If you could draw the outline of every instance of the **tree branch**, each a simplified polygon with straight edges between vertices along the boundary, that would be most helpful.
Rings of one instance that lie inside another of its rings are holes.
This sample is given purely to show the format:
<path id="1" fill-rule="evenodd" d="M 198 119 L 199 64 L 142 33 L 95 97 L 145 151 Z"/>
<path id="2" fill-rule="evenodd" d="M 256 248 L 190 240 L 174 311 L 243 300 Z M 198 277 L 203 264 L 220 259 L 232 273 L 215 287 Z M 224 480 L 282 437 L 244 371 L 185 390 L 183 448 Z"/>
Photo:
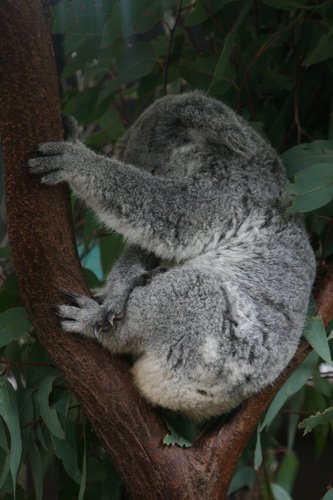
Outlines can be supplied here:
<path id="1" fill-rule="evenodd" d="M 14 261 L 23 299 L 40 340 L 66 378 L 67 382 L 91 421 L 103 445 L 112 457 L 128 490 L 134 498 L 156 499 L 197 498 L 224 499 L 237 461 L 265 409 L 286 378 L 304 358 L 309 348 L 305 343 L 300 346 L 292 363 L 273 385 L 246 403 L 218 430 L 204 437 L 192 448 L 166 447 L 162 443 L 166 430 L 160 415 L 138 395 L 127 366 L 121 359 L 106 352 L 93 342 L 66 334 L 59 329 L 52 308 L 61 301 L 59 290 L 66 289 L 88 294 L 80 269 L 71 222 L 70 208 L 66 186 L 47 187 L 35 184 L 27 172 L 26 165 L 29 154 L 39 142 L 61 140 L 62 132 L 58 101 L 56 74 L 49 30 L 50 19 L 41 0 L 0 0 L 0 129 L 6 173 L 6 192 L 9 233 Z M 318 295 L 319 308 L 326 323 L 333 318 L 333 282 L 330 274 Z"/>

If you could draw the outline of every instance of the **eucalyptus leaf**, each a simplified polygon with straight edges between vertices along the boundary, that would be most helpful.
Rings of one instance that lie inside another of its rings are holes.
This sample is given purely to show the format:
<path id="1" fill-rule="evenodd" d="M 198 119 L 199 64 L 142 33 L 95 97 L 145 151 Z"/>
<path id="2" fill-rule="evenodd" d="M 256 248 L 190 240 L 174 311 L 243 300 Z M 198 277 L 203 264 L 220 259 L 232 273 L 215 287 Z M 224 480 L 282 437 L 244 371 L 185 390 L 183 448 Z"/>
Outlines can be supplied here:
<path id="1" fill-rule="evenodd" d="M 169 422 L 166 422 L 168 429 L 171 432 L 165 436 L 163 440 L 163 444 L 170 446 L 178 445 L 178 446 L 187 448 L 192 446 L 192 443 L 184 437 L 179 434 L 170 424 Z"/>
<path id="2" fill-rule="evenodd" d="M 246 487 L 250 489 L 255 483 L 256 476 L 256 472 L 252 467 L 248 466 L 241 466 L 236 472 L 230 484 L 228 492 L 228 496 L 232 494 L 238 490 Z"/>
<path id="3" fill-rule="evenodd" d="M 64 108 L 65 113 L 71 115 L 75 116 L 79 123 L 86 124 L 97 118 L 95 112 L 97 99 L 99 93 L 98 88 L 94 87 L 90 87 L 78 93 L 71 99 L 67 103 Z"/>
<path id="4" fill-rule="evenodd" d="M 259 425 L 258 424 L 256 436 L 256 441 L 254 457 L 254 466 L 255 470 L 258 470 L 262 463 L 263 458 L 261 440 L 261 426 Z"/>
<path id="5" fill-rule="evenodd" d="M 274 500 L 292 500 L 292 498 L 290 496 L 280 485 L 276 484 L 272 483 L 274 484 L 271 484 L 272 493 L 273 493 Z"/>
<path id="6" fill-rule="evenodd" d="M 326 493 L 322 498 L 322 500 L 333 500 L 333 489 L 331 489 L 326 492 Z"/>
<path id="7" fill-rule="evenodd" d="M 14 307 L 0 313 L 0 348 L 6 345 L 13 340 L 17 340 L 23 336 L 25 332 L 31 328 L 31 324 L 28 318 L 25 308 L 21 307 Z"/>
<path id="8" fill-rule="evenodd" d="M 247 5 L 240 9 L 239 15 L 232 29 L 225 38 L 224 43 L 223 49 L 216 65 L 212 81 L 208 90 L 208 92 L 222 79 L 225 73 L 236 38 L 238 30 L 245 18 L 251 6 L 251 2 L 248 2 Z"/>
<path id="9" fill-rule="evenodd" d="M 275 396 L 267 411 L 264 419 L 259 429 L 262 430 L 270 425 L 288 398 L 295 394 L 304 384 L 311 375 L 312 368 L 318 357 L 318 356 L 313 350 L 306 358 L 300 366 L 296 368 L 296 369 L 286 381 Z"/>
<path id="10" fill-rule="evenodd" d="M 43 488 L 43 471 L 41 457 L 40 452 L 36 443 L 34 439 L 31 439 L 29 445 L 29 459 L 35 490 L 35 496 L 36 500 L 42 500 Z"/>
<path id="11" fill-rule="evenodd" d="M 135 0 L 128 0 L 127 2 L 119 1 L 114 4 L 110 17 L 103 27 L 103 32 L 101 46 L 103 48 L 110 46 L 119 38 L 125 38 L 134 33 L 141 33 L 146 31 L 153 27 L 160 19 L 161 12 L 159 9 L 154 11 L 154 6 L 152 0 L 140 0 L 139 2 Z"/>
<path id="12" fill-rule="evenodd" d="M 333 166 L 333 141 L 322 140 L 318 140 L 310 143 L 306 143 L 295 146 L 283 153 L 282 158 L 288 174 L 291 179 L 296 173 L 309 167 L 323 163 L 329 164 Z"/>
<path id="13" fill-rule="evenodd" d="M 329 31 L 321 37 L 318 44 L 308 55 L 305 60 L 303 64 L 307 67 L 333 57 L 333 26 Z"/>
<path id="14" fill-rule="evenodd" d="M 67 420 L 66 427 L 66 435 L 65 439 L 59 439 L 53 434 L 51 437 L 54 448 L 55 453 L 57 457 L 61 460 L 64 468 L 68 475 L 79 485 L 81 484 L 81 473 L 78 466 L 78 452 L 77 447 L 78 443 L 76 435 L 75 425 Z"/>
<path id="15" fill-rule="evenodd" d="M 192 11 L 186 18 L 186 26 L 191 27 L 203 22 L 206 20 L 229 3 L 230 3 L 236 0 L 207 0 L 203 1 L 199 0 Z"/>
<path id="16" fill-rule="evenodd" d="M 293 203 L 289 211 L 292 212 L 306 212 L 314 210 L 327 204 L 333 199 L 333 165 L 329 163 L 320 163 L 320 164 L 309 167 L 295 174 L 294 183 L 289 184 L 287 187 L 289 193 L 293 194 Z"/>
<path id="17" fill-rule="evenodd" d="M 82 470 L 81 477 L 79 493 L 79 497 L 78 495 L 79 500 L 83 500 L 86 488 L 87 474 L 87 445 L 86 426 L 86 422 L 84 423 L 83 434 L 83 443 L 84 441 L 83 451 Z"/>
<path id="18" fill-rule="evenodd" d="M 44 431 L 41 426 L 42 425 L 37 424 L 35 427 L 35 434 L 38 439 L 39 442 L 45 451 L 48 451 L 48 444 L 46 441 L 44 434 L 46 432 L 48 432 L 46 428 Z"/>
<path id="19" fill-rule="evenodd" d="M 320 357 L 329 364 L 333 367 L 333 363 L 330 350 L 326 329 L 325 328 L 321 316 L 315 316 L 309 319 L 308 319 L 304 333 L 304 335 L 307 340 Z"/>
<path id="20" fill-rule="evenodd" d="M 52 390 L 52 386 L 55 379 L 57 375 L 49 375 L 43 379 L 38 389 L 37 395 L 37 399 L 39 404 L 40 410 L 41 415 L 45 424 L 48 428 L 51 433 L 60 440 L 65 439 L 65 433 L 61 426 L 57 413 L 54 409 L 49 406 L 49 397 Z"/>
<path id="21" fill-rule="evenodd" d="M 0 491 L 2 489 L 10 474 L 10 455 L 0 450 Z"/>
<path id="22" fill-rule="evenodd" d="M 153 48 L 150 43 L 142 42 L 129 49 L 126 50 L 126 57 L 121 58 L 118 64 L 118 80 L 122 83 L 128 83 L 141 78 L 151 72 L 155 64 L 156 58 Z"/>
<path id="23" fill-rule="evenodd" d="M 294 482 L 296 478 L 297 473 L 299 466 L 299 461 L 295 452 L 289 451 L 283 458 L 279 468 L 276 480 L 279 485 L 289 494 L 291 494 Z"/>
<path id="24" fill-rule="evenodd" d="M 329 407 L 323 412 L 319 412 L 305 419 L 301 422 L 300 422 L 298 427 L 302 429 L 304 429 L 304 435 L 312 431 L 316 426 L 321 425 L 322 425 L 333 422 L 333 407 Z"/>
<path id="25" fill-rule="evenodd" d="M 18 413 L 18 410 L 15 391 L 12 386 L 8 381 L 4 375 L 0 379 L 0 414 L 7 426 L 10 436 L 10 444 L 9 461 L 11 474 L 13 482 L 14 498 L 15 496 L 17 474 L 20 466 L 22 455 L 22 447 L 21 432 Z"/>

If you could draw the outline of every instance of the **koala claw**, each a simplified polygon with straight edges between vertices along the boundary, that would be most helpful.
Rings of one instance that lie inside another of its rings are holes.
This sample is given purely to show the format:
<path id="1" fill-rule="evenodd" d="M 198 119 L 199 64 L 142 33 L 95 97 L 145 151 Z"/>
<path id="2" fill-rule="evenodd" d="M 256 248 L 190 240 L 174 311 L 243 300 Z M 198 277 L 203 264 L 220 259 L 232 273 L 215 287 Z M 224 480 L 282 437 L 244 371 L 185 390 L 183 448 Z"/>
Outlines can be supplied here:
<path id="1" fill-rule="evenodd" d="M 93 334 L 98 341 L 102 342 L 106 333 L 107 333 L 110 331 L 110 327 L 109 329 L 106 321 L 98 321 L 94 323 L 93 328 Z"/>
<path id="2" fill-rule="evenodd" d="M 115 313 L 114 311 L 110 310 L 109 310 L 107 314 L 107 321 L 112 325 L 110 326 L 115 326 L 114 323 L 114 321 L 120 321 L 124 319 L 124 314 L 122 313 Z"/>

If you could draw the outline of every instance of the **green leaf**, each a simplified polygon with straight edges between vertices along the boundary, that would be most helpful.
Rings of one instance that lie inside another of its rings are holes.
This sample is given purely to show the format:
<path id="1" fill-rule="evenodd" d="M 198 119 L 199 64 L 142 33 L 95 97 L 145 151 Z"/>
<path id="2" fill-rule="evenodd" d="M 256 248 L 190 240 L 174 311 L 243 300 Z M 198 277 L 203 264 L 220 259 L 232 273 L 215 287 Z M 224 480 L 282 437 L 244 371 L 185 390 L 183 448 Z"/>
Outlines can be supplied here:
<path id="1" fill-rule="evenodd" d="M 314 427 L 318 426 L 319 425 L 328 424 L 333 422 L 333 407 L 329 407 L 323 412 L 319 412 L 305 419 L 301 422 L 300 422 L 298 427 L 304 429 L 304 435 L 312 431 Z"/>
<path id="2" fill-rule="evenodd" d="M 228 496 L 240 489 L 245 487 L 250 488 L 254 485 L 256 477 L 255 471 L 252 467 L 248 466 L 241 466 L 236 472 L 230 484 L 228 492 Z"/>
<path id="3" fill-rule="evenodd" d="M 34 483 L 35 491 L 35 495 L 36 500 L 42 500 L 43 486 L 43 471 L 41 457 L 39 449 L 34 439 L 32 438 L 29 443 L 29 453 L 28 451 L 30 465 Z"/>
<path id="4" fill-rule="evenodd" d="M 118 65 L 118 80 L 122 83 L 129 83 L 138 80 L 149 73 L 150 73 L 154 66 L 156 58 L 153 48 L 148 42 L 142 42 L 129 49 L 126 49 L 126 55 L 120 58 Z"/>
<path id="5" fill-rule="evenodd" d="M 294 482 L 295 481 L 299 465 L 299 461 L 296 454 L 292 451 L 288 451 L 288 452 L 284 457 L 279 468 L 277 476 L 277 481 L 280 486 L 287 492 L 291 494 Z"/>
<path id="6" fill-rule="evenodd" d="M 243 22 L 248 12 L 252 5 L 252 2 L 248 2 L 246 6 L 241 9 L 238 17 L 232 29 L 228 34 L 225 39 L 223 49 L 221 53 L 215 69 L 212 81 L 209 87 L 208 92 L 221 80 L 225 73 L 235 41 L 237 33 L 239 28 Z"/>
<path id="7" fill-rule="evenodd" d="M 272 491 L 274 499 L 275 500 L 292 500 L 290 496 L 280 485 L 272 483 L 271 486 Z"/>
<path id="8" fill-rule="evenodd" d="M 19 390 L 17 395 L 18 397 L 18 405 L 21 425 L 26 426 L 33 418 L 33 401 L 32 396 L 36 390 L 32 387 L 27 387 L 29 388 L 24 388 Z"/>
<path id="9" fill-rule="evenodd" d="M 54 18 L 53 33 L 59 33 L 66 34 L 65 39 L 69 38 L 72 39 L 73 37 L 68 35 L 75 33 L 79 34 L 80 40 L 88 36 L 90 39 L 94 35 L 100 32 L 101 28 L 110 12 L 110 8 L 106 7 L 105 2 L 95 3 L 90 0 L 73 0 L 65 2 L 61 1 L 53 8 Z M 76 47 L 72 47 L 73 51 Z M 74 40 L 79 37 L 74 38 Z"/>
<path id="10" fill-rule="evenodd" d="M 256 441 L 256 443 L 254 457 L 254 467 L 257 471 L 262 463 L 263 458 L 262 451 L 261 438 L 260 431 L 261 433 L 261 428 L 259 425 L 257 428 Z"/>
<path id="11" fill-rule="evenodd" d="M 236 0 L 206 0 L 202 3 L 200 0 L 196 2 L 193 10 L 187 17 L 185 22 L 185 26 L 194 26 L 200 24 L 210 17 L 216 12 L 222 9 L 226 5 Z"/>
<path id="12" fill-rule="evenodd" d="M 31 328 L 31 324 L 28 318 L 25 308 L 21 307 L 15 307 L 6 310 L 0 314 L 0 324 L 3 326 L 0 326 L 0 348 L 6 345 L 11 341 L 19 339 L 25 332 Z"/>
<path id="13" fill-rule="evenodd" d="M 323 498 L 322 496 L 322 500 L 333 500 L 333 489 L 330 489 L 324 496 Z"/>
<path id="14" fill-rule="evenodd" d="M 305 385 L 302 389 L 291 398 L 289 406 L 288 406 L 290 410 L 294 411 L 296 413 L 291 413 L 288 418 L 287 441 L 288 451 L 292 450 L 294 446 L 295 438 L 297 430 L 298 423 L 300 418 L 300 414 L 299 412 L 302 408 L 304 403 L 305 393 Z"/>
<path id="15" fill-rule="evenodd" d="M 329 399 L 333 398 L 332 397 L 333 387 L 329 380 L 322 378 L 320 373 L 319 370 L 315 370 L 313 374 L 313 380 L 315 389 L 317 393 L 322 395 Z"/>
<path id="16" fill-rule="evenodd" d="M 45 451 L 48 451 L 48 447 L 42 430 L 41 425 L 37 424 L 35 427 L 35 433 L 40 443 Z M 44 432 L 47 432 L 48 434 L 48 429 L 47 431 L 46 427 Z"/>
<path id="17" fill-rule="evenodd" d="M 72 99 L 70 99 L 67 103 L 64 108 L 65 113 L 75 116 L 79 123 L 88 124 L 92 121 L 98 117 L 95 114 L 95 109 L 96 103 L 99 93 L 99 89 L 95 87 L 85 88 L 82 92 L 78 92 Z"/>
<path id="18" fill-rule="evenodd" d="M 98 52 L 100 41 L 100 37 L 94 36 L 96 37 L 88 37 L 84 39 L 82 44 L 77 48 L 74 54 L 72 54 L 69 60 L 64 68 L 62 72 L 62 78 L 67 78 L 74 74 L 80 69 L 84 69 L 86 63 L 95 59 Z"/>
<path id="19" fill-rule="evenodd" d="M 191 447 L 192 443 L 178 433 L 176 431 L 170 424 L 170 423 L 166 421 L 166 426 L 167 424 L 168 430 L 172 433 L 166 435 L 163 440 L 163 444 L 167 445 L 168 446 L 172 446 L 177 445 L 183 447 Z"/>
<path id="20" fill-rule="evenodd" d="M 87 449 L 86 428 L 86 421 L 84 422 L 83 435 L 83 439 L 84 443 L 83 452 L 82 469 L 80 485 L 79 494 L 79 500 L 83 500 L 85 492 L 86 487 L 87 473 Z"/>
<path id="21" fill-rule="evenodd" d="M 126 38 L 133 33 L 141 33 L 146 31 L 153 27 L 159 20 L 162 16 L 162 5 L 157 4 L 151 0 L 128 0 L 127 2 L 119 1 L 113 5 L 111 14 L 108 20 L 105 24 L 103 30 L 101 46 L 103 48 L 110 46 L 119 38 Z M 153 10 L 155 6 L 157 9 Z"/>
<path id="22" fill-rule="evenodd" d="M 306 68 L 314 64 L 318 64 L 320 62 L 333 57 L 333 27 L 328 32 L 321 37 L 317 46 L 310 52 L 306 58 L 303 63 Z"/>
<path id="23" fill-rule="evenodd" d="M 294 183 L 290 183 L 287 187 L 289 193 L 294 194 L 293 203 L 289 210 L 291 213 L 312 211 L 325 205 L 333 199 L 333 165 L 329 163 L 322 163 L 309 167 L 296 173 Z"/>
<path id="24" fill-rule="evenodd" d="M 298 145 L 286 151 L 282 156 L 283 161 L 289 177 L 293 178 L 296 173 L 306 168 L 323 163 L 328 163 L 333 166 L 333 141 L 318 140 L 312 142 Z"/>
<path id="25" fill-rule="evenodd" d="M 0 465 L 2 466 L 2 470 L 0 467 L 0 489 L 4 486 L 10 473 L 10 455 L 7 453 L 3 453 L 0 449 Z"/>
<path id="26" fill-rule="evenodd" d="M 329 364 L 333 367 L 333 363 L 330 350 L 326 329 L 325 328 L 321 316 L 314 316 L 308 320 L 304 333 L 304 335 L 307 340 L 320 357 Z"/>
<path id="27" fill-rule="evenodd" d="M 49 406 L 49 397 L 52 390 L 52 386 L 55 379 L 57 375 L 50 375 L 45 378 L 41 383 L 38 389 L 37 396 L 38 404 L 39 402 L 40 412 L 44 422 L 52 434 L 60 440 L 65 439 L 65 434 L 61 426 L 57 413 L 54 409 Z"/>
<path id="28" fill-rule="evenodd" d="M 64 468 L 68 475 L 79 485 L 81 484 L 81 474 L 78 465 L 78 457 L 77 446 L 78 442 L 76 434 L 76 425 L 68 420 L 67 419 L 66 426 L 66 430 L 65 439 L 59 439 L 53 435 L 51 437 L 53 444 L 56 456 L 61 460 Z"/>
<path id="29" fill-rule="evenodd" d="M 13 482 L 14 496 L 15 498 L 16 482 L 17 474 L 20 466 L 22 453 L 22 445 L 20 424 L 19 421 L 16 394 L 11 384 L 7 380 L 3 375 L 0 379 L 0 414 L 5 422 L 10 435 L 10 456 L 9 460 L 11 473 Z"/>
<path id="30" fill-rule="evenodd" d="M 268 409 L 263 422 L 260 427 L 261 430 L 270 425 L 286 401 L 302 387 L 310 376 L 311 375 L 312 367 L 318 358 L 318 356 L 313 350 L 303 362 L 291 375 L 278 392 L 274 398 Z"/>

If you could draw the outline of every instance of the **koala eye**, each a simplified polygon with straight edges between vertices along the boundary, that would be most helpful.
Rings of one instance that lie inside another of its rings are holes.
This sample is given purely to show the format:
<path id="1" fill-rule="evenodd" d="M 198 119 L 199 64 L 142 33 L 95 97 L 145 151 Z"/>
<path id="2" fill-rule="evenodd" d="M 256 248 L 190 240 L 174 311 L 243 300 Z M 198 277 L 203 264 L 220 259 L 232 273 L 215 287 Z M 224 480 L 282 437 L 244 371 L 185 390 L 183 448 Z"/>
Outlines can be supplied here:
<path id="1" fill-rule="evenodd" d="M 155 166 L 151 168 L 150 173 L 153 175 L 155 175 L 158 169 L 158 166 Z"/>

